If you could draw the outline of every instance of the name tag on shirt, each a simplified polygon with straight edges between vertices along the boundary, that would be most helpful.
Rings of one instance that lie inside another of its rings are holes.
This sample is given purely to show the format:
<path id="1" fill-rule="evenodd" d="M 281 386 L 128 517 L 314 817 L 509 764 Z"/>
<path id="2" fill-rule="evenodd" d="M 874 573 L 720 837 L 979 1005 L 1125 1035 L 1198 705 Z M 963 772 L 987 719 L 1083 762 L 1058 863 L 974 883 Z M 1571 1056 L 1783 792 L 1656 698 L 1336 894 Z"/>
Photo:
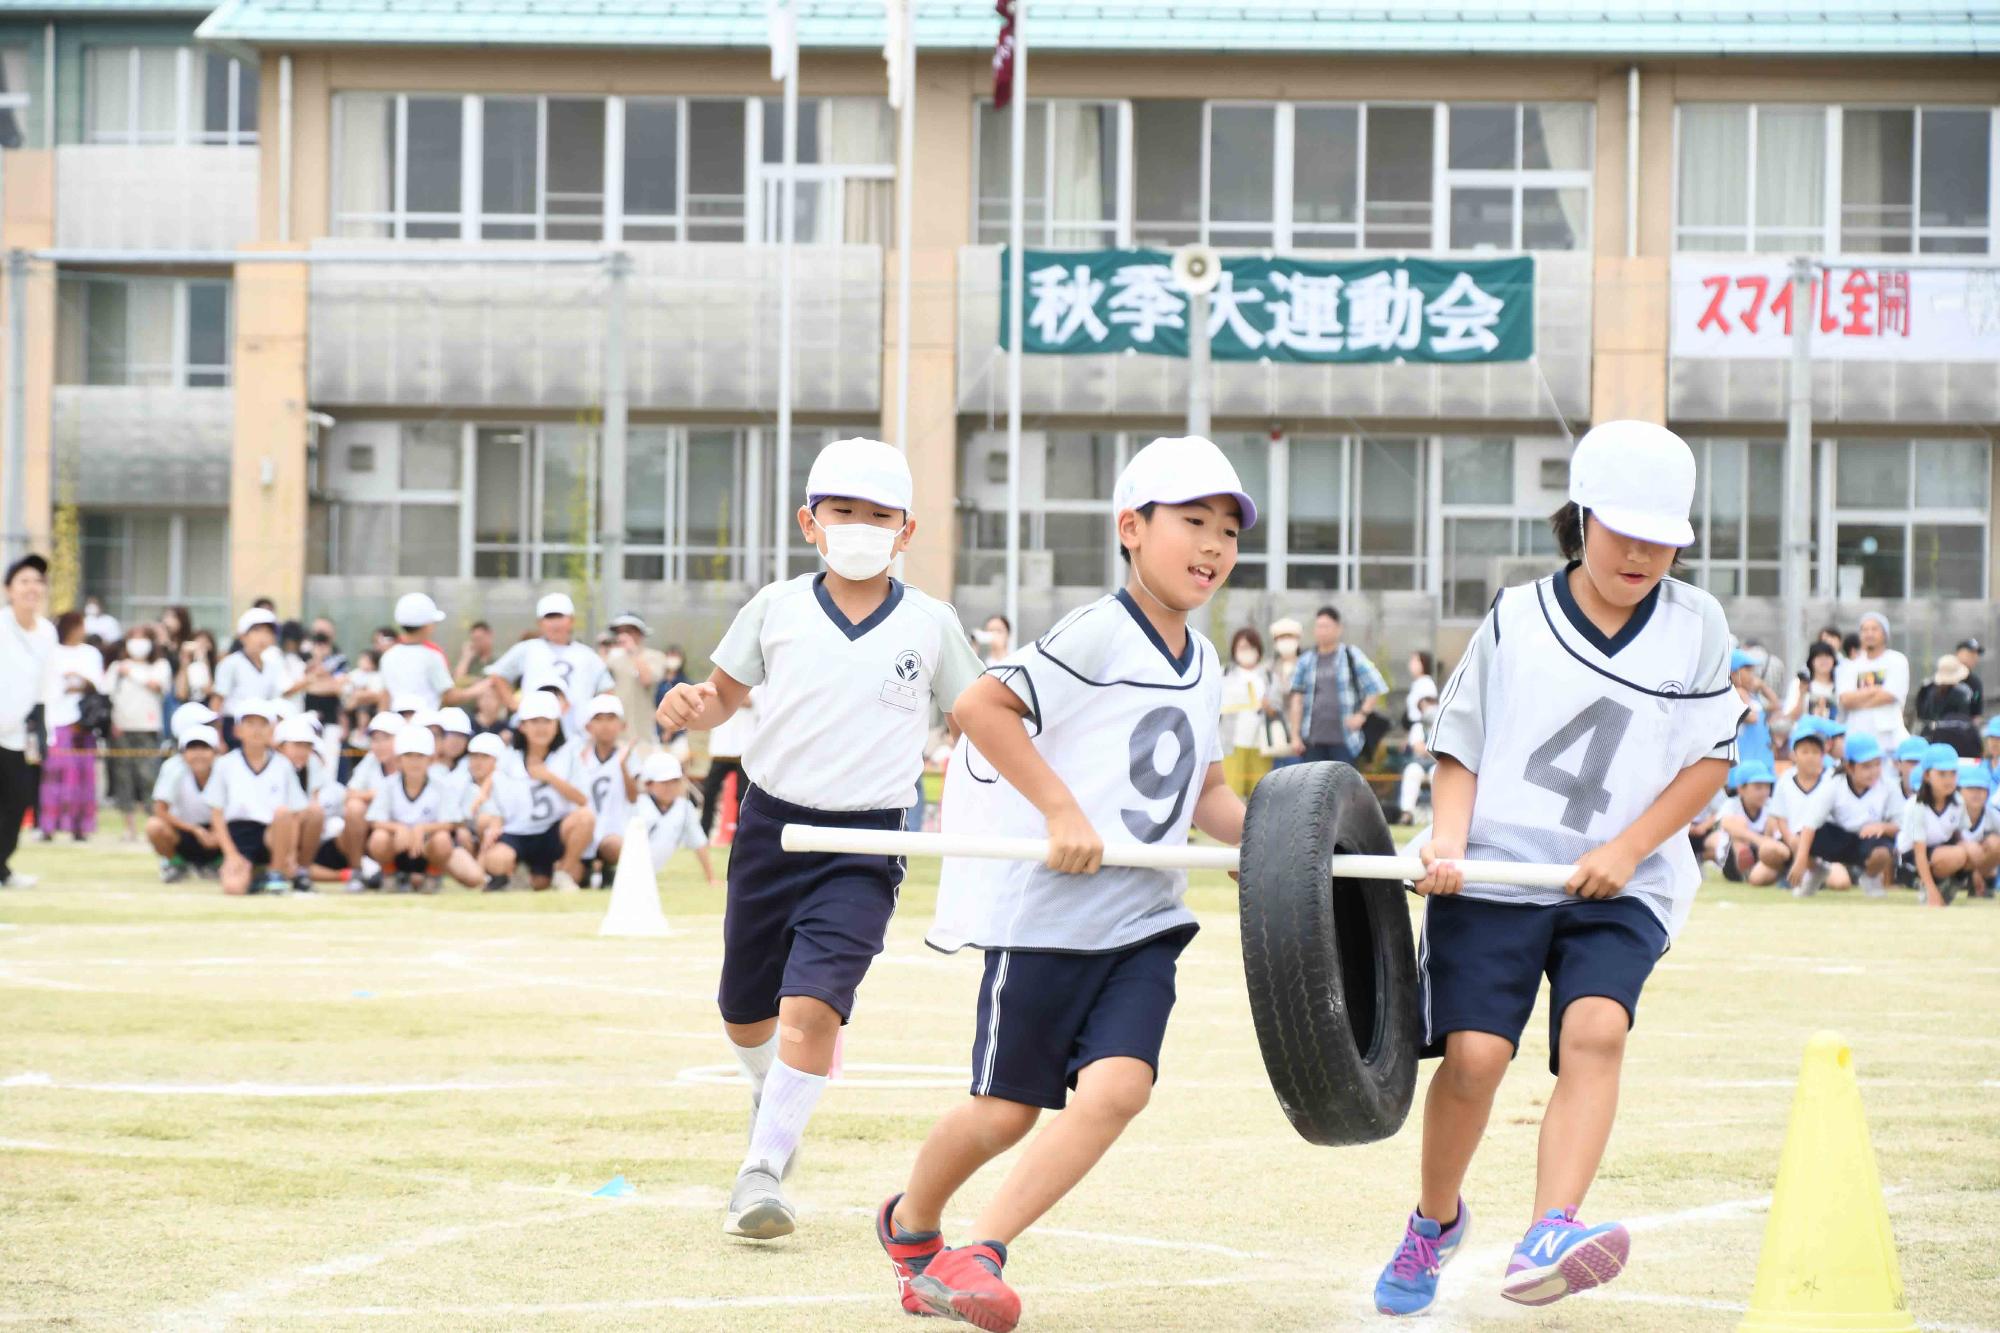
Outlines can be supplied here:
<path id="1" fill-rule="evenodd" d="M 921 694 L 917 687 L 895 679 L 890 679 L 884 683 L 879 696 L 880 701 L 901 711 L 915 713 L 921 706 Z"/>

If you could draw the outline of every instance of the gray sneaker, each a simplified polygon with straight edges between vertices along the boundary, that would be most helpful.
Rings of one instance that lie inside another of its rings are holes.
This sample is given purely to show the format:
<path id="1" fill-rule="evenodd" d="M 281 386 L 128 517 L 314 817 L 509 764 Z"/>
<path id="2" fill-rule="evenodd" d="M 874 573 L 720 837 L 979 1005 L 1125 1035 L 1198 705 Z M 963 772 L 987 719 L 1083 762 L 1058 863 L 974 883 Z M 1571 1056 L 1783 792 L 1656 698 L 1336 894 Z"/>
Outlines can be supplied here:
<path id="1" fill-rule="evenodd" d="M 724 1228 L 724 1234 L 760 1240 L 776 1239 L 791 1234 L 795 1228 L 795 1211 L 780 1193 L 778 1177 L 769 1164 L 761 1162 L 744 1168 L 738 1175 L 731 1196 Z"/>

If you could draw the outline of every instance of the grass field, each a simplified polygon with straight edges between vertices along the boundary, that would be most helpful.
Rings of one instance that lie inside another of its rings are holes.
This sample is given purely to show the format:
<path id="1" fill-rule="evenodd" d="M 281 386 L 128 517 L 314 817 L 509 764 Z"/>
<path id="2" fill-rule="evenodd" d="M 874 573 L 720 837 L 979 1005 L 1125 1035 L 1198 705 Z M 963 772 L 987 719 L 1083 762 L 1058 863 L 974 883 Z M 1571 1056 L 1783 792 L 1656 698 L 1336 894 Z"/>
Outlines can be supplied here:
<path id="1" fill-rule="evenodd" d="M 846 1041 L 846 1074 L 823 1102 L 792 1185 L 801 1232 L 762 1249 L 720 1236 L 721 1209 L 742 1150 L 747 1100 L 715 1026 L 720 901 L 677 859 L 663 896 L 677 933 L 666 941 L 599 940 L 603 894 L 223 900 L 208 883 L 160 887 L 138 853 L 53 847 L 22 854 L 41 886 L 0 898 L 0 1325 L 85 1329 L 906 1329 L 868 1214 L 901 1180 L 932 1117 L 962 1095 L 979 963 L 921 947 L 934 890 L 920 865 Z M 1532 1024 L 1466 1191 L 1479 1220 L 1450 1272 L 1431 1328 L 1730 1329 L 1747 1299 L 1800 1054 L 1809 1032 L 1832 1026 L 1852 1041 L 1912 1305 L 1926 1328 L 2000 1329 L 2000 906 L 1965 902 L 1944 913 L 1832 894 L 1807 902 L 1713 883 L 1649 988 L 1628 1062 L 1625 1111 L 1587 1214 L 1632 1224 L 1634 1265 L 1614 1287 L 1535 1314 L 1500 1301 L 1497 1279 L 1529 1210 L 1536 1121 L 1550 1086 L 1542 1015 Z M 1010 1269 L 1034 1329 L 1315 1329 L 1377 1326 L 1367 1295 L 1415 1194 L 1417 1131 L 1362 1149 L 1314 1149 L 1292 1134 L 1263 1078 L 1241 979 L 1231 888 L 1220 878 L 1196 884 L 1204 929 L 1181 963 L 1179 1003 L 1154 1104 L 1082 1188 L 1018 1246 Z M 954 1212 L 968 1219 L 1003 1164 L 977 1179 Z M 618 1174 L 638 1190 L 623 1200 L 590 1196 Z"/>

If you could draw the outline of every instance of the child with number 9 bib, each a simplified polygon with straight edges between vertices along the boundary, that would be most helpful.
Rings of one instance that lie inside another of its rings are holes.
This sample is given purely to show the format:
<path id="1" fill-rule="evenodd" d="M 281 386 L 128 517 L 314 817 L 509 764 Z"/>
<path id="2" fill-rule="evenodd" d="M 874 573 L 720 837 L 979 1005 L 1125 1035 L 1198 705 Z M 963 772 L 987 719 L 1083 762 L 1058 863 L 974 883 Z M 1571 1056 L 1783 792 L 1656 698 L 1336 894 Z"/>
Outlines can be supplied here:
<path id="1" fill-rule="evenodd" d="M 1558 1078 L 1541 1126 L 1533 1221 L 1513 1254 L 1501 1291 L 1508 1300 L 1539 1307 L 1615 1278 L 1630 1255 L 1626 1228 L 1576 1220 L 1612 1129 L 1624 1048 L 1645 980 L 1687 917 L 1701 874 L 1683 831 L 1720 789 L 1733 762 L 1742 702 L 1729 683 L 1732 643 L 1722 610 L 1709 594 L 1667 577 L 1679 548 L 1689 545 L 1696 467 L 1686 443 L 1659 425 L 1620 420 L 1595 427 L 1575 447 L 1567 503 L 1552 519 L 1566 569 L 1499 594 L 1441 698 L 1434 731 L 1433 825 L 1419 852 L 1428 872 L 1415 888 L 1427 897 L 1419 958 L 1425 1057 L 1443 1056 L 1425 1100 L 1420 1201 L 1374 1295 L 1381 1313 L 1413 1316 L 1433 1304 L 1441 1268 L 1465 1242 L 1470 1216 L 1459 1191 L 1546 973 L 1550 983 L 1549 1068 Z M 1575 863 L 1575 875 L 1559 891 L 1481 884 L 1456 863 L 1464 859 Z"/>
<path id="2" fill-rule="evenodd" d="M 918 1155 L 905 1191 L 877 1210 L 877 1237 L 892 1261 L 904 1311 L 949 1317 L 1002 1333 L 1019 1319 L 1020 1299 L 1001 1276 L 1010 1243 L 1081 1180 L 1150 1099 L 1175 990 L 1176 960 L 1196 932 L 1183 871 L 1102 866 L 1105 843 L 1170 847 L 1186 844 L 1190 823 L 1223 842 L 1240 843 L 1245 804 L 1225 783 L 1219 734 L 1222 676 L 1214 648 L 1186 622 L 1228 578 L 1256 511 L 1227 458 L 1210 440 L 1192 437 L 1155 440 L 1133 456 L 1113 489 L 1118 541 L 1131 570 L 1125 588 L 1067 616 L 1039 640 L 994 664 L 959 700 L 956 716 L 964 735 L 947 772 L 944 831 L 1049 838 L 1047 862 L 945 859 L 932 947 L 986 951 L 972 1056 L 971 1098 L 941 1118 Z M 1044 1108 L 1056 1112 L 972 1224 L 972 1244 L 946 1249 L 940 1233 L 943 1208 L 976 1171 L 1027 1135 Z"/>

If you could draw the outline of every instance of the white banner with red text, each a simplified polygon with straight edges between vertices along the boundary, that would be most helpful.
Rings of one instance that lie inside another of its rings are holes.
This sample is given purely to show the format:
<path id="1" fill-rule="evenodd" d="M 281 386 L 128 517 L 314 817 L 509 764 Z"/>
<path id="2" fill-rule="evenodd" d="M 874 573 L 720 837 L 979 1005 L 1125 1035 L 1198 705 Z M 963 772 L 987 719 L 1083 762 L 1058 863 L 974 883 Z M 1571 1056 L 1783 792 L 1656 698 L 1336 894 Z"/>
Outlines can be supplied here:
<path id="1" fill-rule="evenodd" d="M 1963 260 L 1934 264 L 1899 256 L 1834 259 L 1818 270 L 1811 297 L 1812 357 L 1816 360 L 1969 362 L 2000 361 L 2000 268 L 1969 267 Z M 1791 260 L 1782 256 L 1736 257 L 1681 253 L 1672 259 L 1671 353 L 1674 358 L 1784 359 L 1792 355 Z"/>

